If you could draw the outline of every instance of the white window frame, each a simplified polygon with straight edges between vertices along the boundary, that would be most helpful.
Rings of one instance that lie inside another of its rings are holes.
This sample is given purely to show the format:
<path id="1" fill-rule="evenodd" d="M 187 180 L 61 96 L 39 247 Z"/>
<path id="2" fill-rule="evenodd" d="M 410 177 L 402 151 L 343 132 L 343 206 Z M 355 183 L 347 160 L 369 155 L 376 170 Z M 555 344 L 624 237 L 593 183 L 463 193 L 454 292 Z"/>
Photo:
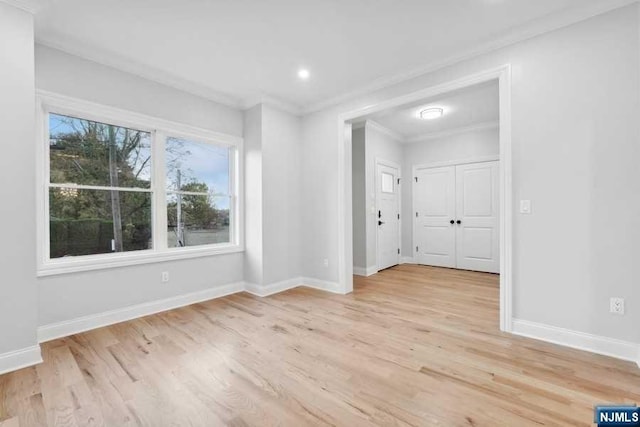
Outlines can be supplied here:
<path id="1" fill-rule="evenodd" d="M 244 251 L 243 172 L 243 138 L 195 127 L 44 91 L 37 91 L 37 177 L 37 205 L 38 221 L 37 228 L 38 276 L 45 276 L 152 263 L 240 252 Z M 153 249 L 50 259 L 49 212 L 50 165 L 49 154 L 49 113 L 64 115 L 143 131 L 151 133 L 151 162 L 152 178 L 150 191 L 152 198 L 152 229 Z M 230 148 L 230 243 L 171 248 L 167 246 L 167 227 L 165 149 L 166 140 L 169 136 L 201 143 L 209 143 Z"/>

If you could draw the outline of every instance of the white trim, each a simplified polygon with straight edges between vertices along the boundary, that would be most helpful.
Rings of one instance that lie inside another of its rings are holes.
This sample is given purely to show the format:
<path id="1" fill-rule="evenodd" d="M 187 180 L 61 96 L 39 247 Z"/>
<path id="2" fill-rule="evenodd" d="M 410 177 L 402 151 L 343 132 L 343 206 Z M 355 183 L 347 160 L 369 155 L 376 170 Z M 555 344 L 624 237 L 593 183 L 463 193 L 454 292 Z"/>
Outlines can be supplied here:
<path id="1" fill-rule="evenodd" d="M 371 266 L 366 268 L 364 267 L 358 267 L 354 266 L 353 269 L 353 274 L 356 275 L 366 277 L 372 276 L 378 272 L 378 270 L 376 266 Z"/>
<path id="2" fill-rule="evenodd" d="M 454 160 L 435 162 L 424 164 L 414 165 L 412 169 L 413 177 L 415 177 L 418 170 L 435 168 L 468 164 L 488 162 L 495 161 L 499 161 L 499 155 L 495 154 L 497 155 L 480 156 L 469 158 Z"/>
<path id="3" fill-rule="evenodd" d="M 366 120 L 363 127 L 372 129 L 390 137 L 398 142 L 404 142 L 405 138 L 403 135 L 372 120 Z"/>
<path id="4" fill-rule="evenodd" d="M 70 40 L 56 39 L 50 36 L 44 40 L 40 34 L 36 34 L 35 40 L 36 44 L 52 49 L 124 72 L 189 94 L 234 109 L 242 109 L 245 103 L 238 97 L 223 93 L 208 86 L 191 81 L 155 67 L 150 67 L 124 57 L 114 52 L 108 52 L 101 50 L 77 40 Z"/>
<path id="5" fill-rule="evenodd" d="M 0 2 L 4 3 L 8 5 L 22 10 L 31 14 L 35 14 L 39 9 L 43 7 L 43 0 L 0 0 Z"/>
<path id="6" fill-rule="evenodd" d="M 298 277 L 267 285 L 260 285 L 249 283 L 245 283 L 245 291 L 253 295 L 260 297 L 265 297 L 269 296 L 292 289 L 300 287 L 308 287 L 332 293 L 342 294 L 339 284 L 312 278 L 304 277 Z"/>
<path id="7" fill-rule="evenodd" d="M 38 89 L 36 95 L 42 106 L 48 111 L 53 107 L 56 113 L 74 116 L 81 112 L 83 118 L 100 122 L 108 121 L 112 124 L 129 127 L 144 131 L 151 132 L 159 130 L 167 133 L 174 137 L 214 140 L 219 143 L 234 146 L 240 145 L 244 142 L 242 137 L 237 136 L 163 119 L 128 110 L 109 106 L 44 90 Z"/>
<path id="8" fill-rule="evenodd" d="M 405 143 L 414 143 L 426 141 L 428 140 L 439 139 L 462 134 L 479 131 L 499 128 L 499 121 L 490 121 L 462 127 L 454 128 L 438 132 L 415 135 L 405 139 Z"/>
<path id="9" fill-rule="evenodd" d="M 401 264 L 416 264 L 414 257 L 401 257 Z"/>
<path id="10" fill-rule="evenodd" d="M 230 245 L 217 245 L 176 248 L 168 248 L 161 252 L 152 250 L 144 250 L 128 252 L 91 255 L 87 255 L 79 257 L 69 257 L 59 258 L 39 266 L 36 277 L 44 277 L 65 274 L 138 265 L 149 264 L 188 259 L 237 253 L 243 252 L 244 248 L 238 245 L 228 244 Z"/>
<path id="11" fill-rule="evenodd" d="M 640 368 L 640 345 L 635 343 L 576 331 L 544 324 L 517 319 L 513 319 L 513 333 L 525 337 L 544 341 L 560 345 L 616 358 L 637 363 Z"/>
<path id="12" fill-rule="evenodd" d="M 267 285 L 259 285 L 251 283 L 245 282 L 245 291 L 253 295 L 260 297 L 265 297 L 298 287 L 299 287 L 301 282 L 301 278 L 294 278 Z"/>
<path id="13" fill-rule="evenodd" d="M 312 278 L 306 277 L 301 278 L 301 282 L 300 286 L 312 288 L 332 293 L 344 295 L 352 291 L 345 292 L 343 288 L 339 283 L 333 282 Z"/>
<path id="14" fill-rule="evenodd" d="M 298 105 L 272 96 L 264 95 L 252 99 L 248 99 L 243 102 L 242 105 L 243 110 L 247 110 L 252 108 L 257 105 L 261 104 L 296 116 L 301 116 L 303 109 Z"/>
<path id="15" fill-rule="evenodd" d="M 338 118 L 338 186 L 337 190 L 338 198 L 337 209 L 339 226 L 337 231 L 339 242 L 338 252 L 339 282 L 342 292 L 347 293 L 352 290 L 352 282 L 349 282 L 349 277 L 352 273 L 352 256 L 353 250 L 351 217 L 352 210 L 351 185 L 344 184 L 351 179 L 351 153 L 352 149 L 350 135 L 346 135 L 346 129 L 351 132 L 350 122 L 360 117 L 440 95 L 460 89 L 495 80 L 499 80 L 500 124 L 500 260 L 500 329 L 510 333 L 512 316 L 512 217 L 513 213 L 512 198 L 511 115 L 511 66 L 508 64 L 503 66 L 476 73 L 469 76 L 390 99 L 352 111 L 341 114 Z M 347 254 L 350 262 L 347 262 Z"/>
<path id="16" fill-rule="evenodd" d="M 265 95 L 257 99 L 268 99 L 268 103 L 285 106 L 297 115 L 310 114 L 383 89 L 456 64 L 577 23 L 608 12 L 637 2 L 639 0 L 601 0 L 596 3 L 592 2 L 540 18 L 527 24 L 515 27 L 502 36 L 478 46 L 437 61 L 430 62 L 409 71 L 383 77 L 356 90 L 314 103 L 301 109 L 296 113 L 295 104 L 284 101 L 273 102 L 271 98 Z M 54 49 L 126 72 L 232 108 L 242 109 L 249 105 L 255 104 L 255 98 L 241 98 L 225 94 L 207 85 L 196 83 L 155 67 L 150 67 L 136 62 L 112 52 L 100 51 L 91 46 L 75 40 L 36 36 L 36 43 Z M 40 0 L 0 0 L 6 3 L 33 13 L 39 9 L 29 6 Z"/>
<path id="17" fill-rule="evenodd" d="M 240 252 L 244 250 L 243 177 L 243 138 L 153 117 L 142 114 L 40 90 L 37 93 L 37 105 L 36 178 L 37 210 L 37 238 L 38 276 L 44 276 L 175 260 Z M 49 187 L 60 187 L 102 189 L 106 187 L 69 184 L 49 184 L 48 126 L 46 121 L 48 113 L 66 114 L 71 116 L 129 127 L 151 133 L 152 142 L 152 179 L 150 189 L 126 188 L 122 190 L 152 193 L 152 230 L 154 245 L 153 249 L 119 253 L 113 253 L 49 259 Z M 165 177 L 164 152 L 165 137 L 169 137 L 190 139 L 230 147 L 230 163 L 230 194 L 221 195 L 230 198 L 230 243 L 181 248 L 166 248 L 166 190 L 163 185 Z"/>
<path id="18" fill-rule="evenodd" d="M 515 27 L 505 35 L 494 39 L 475 47 L 440 60 L 430 62 L 406 72 L 402 72 L 381 78 L 360 88 L 310 105 L 304 108 L 303 113 L 308 115 L 358 98 L 362 98 L 375 92 L 463 62 L 518 43 L 563 28 L 628 5 L 638 2 L 638 0 L 601 0 L 601 1 L 580 6 L 541 18 L 524 25 Z"/>
<path id="19" fill-rule="evenodd" d="M 39 345 L 35 345 L 27 348 L 1 354 L 0 355 L 0 375 L 35 365 L 43 362 L 41 354 L 41 350 Z"/>
<path id="20" fill-rule="evenodd" d="M 237 293 L 244 291 L 244 282 L 240 282 L 219 286 L 200 291 L 118 309 L 65 321 L 42 326 L 37 329 L 38 342 L 45 342 L 102 327 L 181 307 Z"/>
<path id="21" fill-rule="evenodd" d="M 307 287 L 333 293 L 342 294 L 340 286 L 336 283 L 310 278 L 299 277 L 264 286 L 243 282 L 239 282 L 215 287 L 205 290 L 113 310 L 38 327 L 37 331 L 38 341 L 41 343 L 126 321 L 206 301 L 245 291 L 258 297 L 265 297 L 298 287 Z M 28 365 L 11 364 L 7 363 L 8 370 L 14 370 Z M 41 363 L 42 359 L 36 360 L 32 358 L 26 361 L 32 364 Z M 6 355 L 0 355 L 0 372 L 3 367 L 2 358 Z M 14 353 L 6 353 L 10 356 Z M 14 365 L 19 367 L 13 368 Z"/>

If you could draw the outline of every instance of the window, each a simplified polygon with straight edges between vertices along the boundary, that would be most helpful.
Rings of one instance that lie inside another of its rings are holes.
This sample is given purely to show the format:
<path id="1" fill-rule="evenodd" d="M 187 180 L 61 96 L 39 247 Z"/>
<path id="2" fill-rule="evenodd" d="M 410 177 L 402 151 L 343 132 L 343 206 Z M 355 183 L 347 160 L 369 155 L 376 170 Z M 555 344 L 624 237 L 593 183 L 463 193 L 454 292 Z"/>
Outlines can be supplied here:
<path id="1" fill-rule="evenodd" d="M 394 176 L 391 174 L 384 172 L 382 172 L 381 177 L 381 191 L 384 193 L 393 193 L 394 191 Z"/>
<path id="2" fill-rule="evenodd" d="M 171 137 L 166 140 L 166 171 L 168 234 L 168 247 L 194 246 L 206 244 L 228 243 L 230 239 L 229 231 L 231 198 L 229 184 L 230 148 L 201 143 Z"/>
<path id="3" fill-rule="evenodd" d="M 43 146 L 44 194 L 39 202 L 43 212 L 39 234 L 42 241 L 39 271 L 41 275 L 204 255 L 242 250 L 241 243 L 240 205 L 238 194 L 241 139 L 117 110 L 72 100 L 46 96 L 41 100 L 45 140 Z"/>
<path id="4" fill-rule="evenodd" d="M 49 250 L 50 258 L 142 250 L 152 248 L 152 212 L 150 133 L 132 129 L 51 113 L 49 119 Z"/>

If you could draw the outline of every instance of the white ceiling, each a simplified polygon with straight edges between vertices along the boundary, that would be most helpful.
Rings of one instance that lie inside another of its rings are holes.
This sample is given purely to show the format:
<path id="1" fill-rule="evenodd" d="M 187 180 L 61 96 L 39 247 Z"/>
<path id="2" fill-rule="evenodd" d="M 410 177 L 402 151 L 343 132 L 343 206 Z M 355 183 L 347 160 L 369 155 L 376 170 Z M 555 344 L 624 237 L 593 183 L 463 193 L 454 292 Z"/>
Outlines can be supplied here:
<path id="1" fill-rule="evenodd" d="M 401 136 L 405 141 L 410 142 L 421 138 L 464 128 L 494 126 L 499 122 L 499 93 L 497 79 L 496 81 L 467 88 L 430 99 L 387 110 L 365 117 L 360 120 L 371 120 Z M 445 113 L 442 117 L 432 120 L 422 120 L 418 118 L 418 113 L 424 109 L 432 107 L 443 108 Z"/>
<path id="2" fill-rule="evenodd" d="M 38 42 L 73 53 L 214 99 L 245 105 L 267 97 L 294 108 L 309 111 L 358 93 L 413 75 L 430 67 L 499 43 L 521 39 L 612 8 L 629 0 L 270 0 L 38 0 L 46 4 L 36 15 L 36 37 Z M 295 76 L 300 65 L 312 71 L 310 80 L 302 83 Z"/>

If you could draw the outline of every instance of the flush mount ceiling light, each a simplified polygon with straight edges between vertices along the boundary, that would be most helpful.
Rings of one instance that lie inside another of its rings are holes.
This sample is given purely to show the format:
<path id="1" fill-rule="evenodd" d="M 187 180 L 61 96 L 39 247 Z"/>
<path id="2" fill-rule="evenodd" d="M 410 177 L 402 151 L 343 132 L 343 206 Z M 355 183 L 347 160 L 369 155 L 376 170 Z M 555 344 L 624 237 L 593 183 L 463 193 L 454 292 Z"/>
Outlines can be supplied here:
<path id="1" fill-rule="evenodd" d="M 444 109 L 443 108 L 435 107 L 430 107 L 432 108 L 427 108 L 420 111 L 418 115 L 420 119 L 427 120 L 431 120 L 436 119 L 442 117 L 444 113 Z"/>
<path id="2" fill-rule="evenodd" d="M 310 73 L 308 69 L 302 68 L 303 69 L 299 69 L 297 74 L 299 79 L 302 80 L 308 80 L 310 76 Z"/>

